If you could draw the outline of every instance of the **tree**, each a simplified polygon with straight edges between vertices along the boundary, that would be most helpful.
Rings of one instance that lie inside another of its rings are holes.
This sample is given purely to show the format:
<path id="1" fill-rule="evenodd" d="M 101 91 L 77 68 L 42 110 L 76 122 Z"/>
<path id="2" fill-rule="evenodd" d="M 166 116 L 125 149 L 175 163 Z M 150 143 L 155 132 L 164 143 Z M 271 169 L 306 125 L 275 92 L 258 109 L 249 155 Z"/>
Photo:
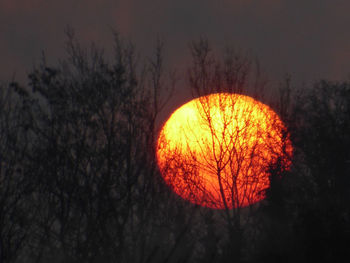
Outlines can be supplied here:
<path id="1" fill-rule="evenodd" d="M 29 75 L 29 86 L 12 81 L 8 87 L 0 86 L 0 262 L 7 262 L 218 262 L 236 261 L 255 262 L 293 261 L 306 262 L 316 259 L 333 259 L 347 253 L 346 245 L 349 241 L 349 137 L 349 83 L 318 82 L 314 87 L 299 93 L 293 91 L 287 78 L 285 89 L 281 89 L 279 105 L 274 107 L 284 123 L 265 111 L 265 117 L 271 121 L 256 124 L 249 130 L 255 113 L 252 108 L 240 103 L 238 95 L 248 95 L 266 103 L 265 84 L 258 67 L 248 55 L 228 49 L 222 59 L 211 49 L 207 41 L 201 40 L 191 45 L 193 63 L 188 72 L 189 84 L 193 97 L 198 99 L 195 106 L 200 112 L 201 129 L 209 131 L 211 135 L 207 141 L 185 158 L 181 158 L 180 151 L 170 151 L 168 165 L 157 167 L 156 148 L 159 129 L 158 116 L 170 96 L 167 92 L 174 87 L 174 78 L 167 76 L 163 66 L 162 43 L 158 42 L 153 57 L 142 63 L 133 46 L 123 41 L 115 34 L 115 57 L 108 63 L 101 49 L 93 46 L 89 49 L 84 48 L 75 39 L 72 31 L 68 31 L 67 52 L 69 57 L 53 67 L 44 60 Z M 198 172 L 201 165 L 211 172 L 218 188 L 210 203 L 222 203 L 221 211 L 203 206 L 204 198 L 193 204 L 183 200 L 170 189 L 160 174 L 165 168 L 176 180 L 182 173 L 194 188 L 185 188 L 188 194 L 197 194 L 198 189 L 209 195 Z M 220 92 L 227 95 L 215 98 L 216 109 L 221 117 L 220 128 L 212 121 L 216 112 L 210 107 L 214 101 L 205 95 Z M 257 188 L 239 195 L 239 188 L 248 190 L 250 185 L 258 185 L 261 173 L 269 182 L 269 187 Z M 192 127 L 187 135 L 203 143 L 203 137 Z M 292 170 L 287 170 L 290 166 L 291 140 L 294 148 Z M 222 113 L 235 111 L 241 109 L 241 115 L 227 115 Z M 253 206 L 257 196 L 267 198 Z M 251 143 L 249 147 L 244 146 L 247 141 Z M 267 141 L 264 150 L 260 146 Z M 270 133 L 276 126 L 278 131 Z"/>
<path id="2" fill-rule="evenodd" d="M 26 151 L 30 144 L 30 141 L 27 134 L 28 120 L 20 112 L 28 110 L 28 101 L 25 99 L 26 91 L 21 89 L 12 82 L 10 87 L 6 89 L 5 85 L 0 85 L 0 262 L 14 262 L 22 257 L 23 248 L 28 244 L 30 231 L 32 227 L 30 223 L 34 214 L 28 205 L 30 197 L 31 187 L 30 179 L 24 176 L 22 167 L 26 156 Z M 15 91 L 20 95 L 16 96 Z"/>
<path id="3" fill-rule="evenodd" d="M 208 207 L 222 209 L 226 225 L 227 241 L 223 259 L 242 258 L 244 239 L 243 232 L 249 229 L 247 222 L 253 219 L 245 216 L 242 207 L 248 206 L 263 198 L 269 182 L 268 171 L 271 167 L 277 167 L 277 162 L 281 171 L 287 168 L 290 163 L 291 147 L 290 141 L 281 121 L 273 111 L 249 97 L 242 95 L 248 85 L 251 72 L 250 61 L 236 54 L 230 53 L 226 55 L 223 63 L 215 59 L 210 50 L 209 44 L 202 40 L 192 45 L 193 65 L 189 71 L 190 86 L 192 93 L 197 99 L 187 104 L 174 113 L 164 127 L 159 137 L 158 154 L 161 171 L 164 175 L 165 179 L 177 194 L 194 203 Z"/>
<path id="4" fill-rule="evenodd" d="M 336 258 L 348 257 L 348 251 L 345 244 L 349 242 L 350 237 L 349 220 L 349 188 L 350 184 L 349 175 L 350 143 L 348 135 L 350 131 L 350 86 L 348 82 L 338 83 L 327 81 L 320 81 L 311 88 L 300 95 L 294 107 L 294 118 L 293 134 L 295 145 L 302 154 L 301 162 L 304 168 L 301 172 L 302 177 L 310 183 L 302 185 L 304 194 L 296 197 L 298 216 L 294 222 L 298 230 L 298 242 L 305 247 L 304 255 L 305 261 L 317 258 L 328 261 L 332 261 Z"/>
<path id="5" fill-rule="evenodd" d="M 177 227 L 171 214 L 182 214 L 181 206 L 172 206 L 173 199 L 164 198 L 168 193 L 158 178 L 154 149 L 157 115 L 163 106 L 163 88 L 173 86 L 175 82 L 164 79 L 162 61 L 162 43 L 158 42 L 154 59 L 140 67 L 137 63 L 133 46 L 125 43 L 115 34 L 115 59 L 111 65 L 105 61 L 102 51 L 94 46 L 89 50 L 82 47 L 76 41 L 71 31 L 68 31 L 67 50 L 69 57 L 58 66 L 49 66 L 44 57 L 41 65 L 33 70 L 29 76 L 29 87 L 24 87 L 15 82 L 18 93 L 24 92 L 20 102 L 27 102 L 27 108 L 19 112 L 27 121 L 25 135 L 30 137 L 30 147 L 23 148 L 25 158 L 19 163 L 23 172 L 22 177 L 30 178 L 30 198 L 27 206 L 35 215 L 30 222 L 30 242 L 25 248 L 27 259 L 37 262 L 45 262 L 49 260 L 76 262 L 115 262 L 136 262 L 170 260 L 175 257 L 180 243 L 187 234 L 183 225 Z M 161 246 L 159 240 L 165 240 Z"/>

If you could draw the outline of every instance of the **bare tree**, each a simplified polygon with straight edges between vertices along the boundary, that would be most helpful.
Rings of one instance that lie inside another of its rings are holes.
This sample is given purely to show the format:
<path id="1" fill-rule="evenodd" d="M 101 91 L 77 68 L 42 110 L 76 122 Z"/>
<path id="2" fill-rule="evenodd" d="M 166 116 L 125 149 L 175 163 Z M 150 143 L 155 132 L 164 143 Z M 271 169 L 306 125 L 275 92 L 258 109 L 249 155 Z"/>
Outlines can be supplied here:
<path id="1" fill-rule="evenodd" d="M 252 219 L 248 216 L 243 216 L 247 210 L 242 208 L 253 204 L 264 197 L 269 185 L 269 171 L 271 167 L 276 167 L 278 162 L 281 171 L 290 165 L 291 147 L 289 138 L 285 131 L 283 124 L 275 113 L 270 109 L 248 97 L 241 95 L 249 92 L 250 80 L 255 77 L 253 73 L 251 60 L 244 56 L 232 52 L 226 53 L 222 62 L 216 59 L 211 50 L 207 41 L 201 40 L 192 44 L 193 65 L 189 71 L 189 77 L 192 94 L 197 99 L 195 103 L 196 111 L 192 112 L 183 124 L 177 123 L 170 127 L 165 127 L 166 131 L 160 137 L 159 149 L 161 157 L 161 170 L 165 174 L 170 185 L 182 196 L 195 203 L 212 208 L 220 208 L 227 227 L 227 246 L 223 257 L 241 259 L 244 241 L 244 233 L 243 224 L 247 230 L 247 225 Z M 175 135 L 167 139 L 167 133 Z M 220 93 L 216 95 L 206 96 L 214 93 Z M 180 138 L 177 142 L 176 135 Z"/>
<path id="2" fill-rule="evenodd" d="M 31 184 L 30 179 L 25 177 L 23 173 L 23 166 L 25 158 L 26 150 L 30 146 L 30 141 L 26 133 L 28 122 L 27 116 L 23 116 L 19 113 L 28 109 L 28 101 L 26 98 L 26 91 L 18 87 L 15 83 L 11 83 L 9 88 L 2 84 L 0 87 L 0 262 L 14 262 L 23 256 L 23 249 L 28 243 L 30 233 L 32 228 L 30 223 L 34 215 L 32 210 L 28 206 L 31 190 Z M 20 95 L 16 96 L 15 90 Z"/>
<path id="3" fill-rule="evenodd" d="M 193 63 L 189 70 L 189 87 L 196 101 L 195 106 L 199 128 L 189 123 L 184 137 L 186 153 L 180 144 L 168 151 L 165 162 L 157 161 L 156 156 L 161 142 L 165 149 L 170 143 L 159 135 L 158 116 L 170 97 L 169 93 L 175 86 L 174 75 L 166 75 L 162 56 L 163 43 L 158 40 L 154 55 L 143 63 L 132 44 L 123 41 L 115 34 L 115 52 L 112 60 L 108 63 L 102 50 L 92 45 L 90 49 L 82 47 L 75 39 L 73 32 L 68 30 L 67 52 L 69 57 L 55 66 L 50 66 L 43 56 L 43 62 L 30 73 L 28 86 L 12 82 L 8 87 L 0 86 L 0 262 L 7 262 L 222 262 L 229 261 L 264 262 L 293 260 L 303 262 L 316 258 L 334 259 L 335 255 L 346 255 L 349 238 L 348 176 L 349 166 L 349 83 L 318 82 L 313 89 L 294 94 L 289 77 L 274 104 L 280 117 L 256 101 L 253 107 L 239 95 L 247 95 L 264 100 L 265 83 L 258 64 L 249 55 L 227 48 L 222 57 L 214 52 L 207 41 L 201 40 L 191 45 Z M 176 195 L 160 172 L 171 182 L 181 184 L 182 194 L 193 203 L 188 202 Z M 294 163 L 292 171 L 285 170 L 290 164 L 292 139 L 294 150 Z M 260 121 L 254 124 L 258 109 Z M 183 127 L 178 127 L 172 132 L 179 133 Z M 214 93 L 222 94 L 215 97 L 205 96 Z M 211 179 L 204 178 L 203 169 Z M 211 136 L 203 136 L 203 130 Z M 190 148 L 195 141 L 196 149 Z"/>
<path id="4" fill-rule="evenodd" d="M 4 213 L 6 224 L 2 229 L 4 239 L 18 241 L 16 247 L 3 247 L 4 259 L 19 253 L 15 248 L 21 248 L 26 260 L 32 262 L 60 261 L 73 262 L 170 262 L 176 260 L 184 261 L 192 251 L 191 229 L 193 218 L 184 204 L 178 202 L 160 179 L 155 157 L 155 142 L 157 135 L 157 118 L 175 84 L 173 75 L 168 79 L 163 67 L 162 42 L 158 41 L 154 57 L 141 64 L 132 44 L 126 43 L 115 34 L 115 56 L 113 62 L 106 62 L 102 50 L 92 45 L 90 49 L 83 48 L 75 39 L 73 31 L 68 30 L 67 52 L 69 57 L 56 66 L 49 66 L 44 55 L 41 63 L 29 75 L 29 87 L 14 83 L 20 104 L 25 106 L 10 114 L 19 114 L 2 123 L 11 127 L 4 129 L 3 139 L 8 140 L 15 136 L 25 136 L 13 150 L 14 156 L 4 148 L 1 154 L 7 154 L 7 159 L 2 158 L 2 174 L 10 172 L 16 174 L 17 160 L 21 171 L 19 180 L 11 182 L 10 175 L 3 179 L 12 186 L 10 190 L 5 189 L 6 184 L 2 185 L 4 200 L 11 203 L 14 197 L 17 203 L 10 207 L 20 219 L 25 214 L 25 228 L 15 228 L 19 223 L 15 220 L 11 221 L 8 214 Z M 21 180 L 29 184 L 22 187 Z M 28 192 L 22 195 L 22 188 Z M 7 233 L 8 229 L 17 233 Z M 20 242 L 23 234 L 25 242 Z M 5 169 L 10 163 L 12 168 Z"/>
<path id="5" fill-rule="evenodd" d="M 82 48 L 71 38 L 68 42 L 67 48 L 70 58 L 58 68 L 48 67 L 45 62 L 30 75 L 33 96 L 39 98 L 32 107 L 34 118 L 32 129 L 37 143 L 32 153 L 34 161 L 28 171 L 37 181 L 37 210 L 41 212 L 37 219 L 37 259 L 60 253 L 64 260 L 91 262 L 101 260 L 110 261 L 124 258 L 133 234 L 126 231 L 132 228 L 136 219 L 134 212 L 143 196 L 143 187 L 147 187 L 148 159 L 149 140 L 146 133 L 148 128 L 148 102 L 141 85 L 138 81 L 133 46 L 123 46 L 120 40 L 116 39 L 115 45 L 116 57 L 113 65 L 109 65 L 104 61 L 102 52 L 93 46 L 91 52 Z"/>

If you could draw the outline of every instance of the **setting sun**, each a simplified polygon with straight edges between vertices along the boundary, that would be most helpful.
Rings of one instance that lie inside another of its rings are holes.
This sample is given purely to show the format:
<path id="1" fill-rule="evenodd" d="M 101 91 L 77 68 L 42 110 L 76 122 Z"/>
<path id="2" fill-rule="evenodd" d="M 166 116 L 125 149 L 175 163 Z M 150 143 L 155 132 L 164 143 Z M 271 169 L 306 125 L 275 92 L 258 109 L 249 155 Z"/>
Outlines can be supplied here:
<path id="1" fill-rule="evenodd" d="M 269 170 L 278 163 L 282 169 L 288 169 L 291 164 L 292 145 L 285 127 L 276 113 L 266 105 L 250 97 L 236 94 L 219 93 L 198 98 L 186 103 L 175 111 L 165 123 L 159 135 L 157 146 L 157 157 L 160 171 L 165 181 L 175 193 L 192 203 L 211 208 L 220 209 L 239 207 L 244 207 L 255 203 L 265 198 L 265 191 L 269 186 Z"/>

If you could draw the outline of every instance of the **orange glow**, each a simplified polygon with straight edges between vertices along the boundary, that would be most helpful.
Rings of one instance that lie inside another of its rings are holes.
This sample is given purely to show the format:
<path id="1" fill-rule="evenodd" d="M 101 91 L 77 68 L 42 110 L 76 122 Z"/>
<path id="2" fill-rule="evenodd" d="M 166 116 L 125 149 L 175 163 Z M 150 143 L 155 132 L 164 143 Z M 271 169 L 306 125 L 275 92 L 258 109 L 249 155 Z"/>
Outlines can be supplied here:
<path id="1" fill-rule="evenodd" d="M 222 93 L 218 93 L 194 99 L 180 107 L 172 114 L 163 127 L 158 138 L 157 151 L 158 166 L 165 181 L 173 190 L 176 194 L 193 203 L 210 208 L 220 209 L 247 206 L 255 203 L 265 198 L 265 191 L 269 186 L 269 169 L 280 161 L 281 169 L 287 169 L 291 166 L 292 145 L 285 128 L 282 122 L 274 111 L 264 104 L 244 95 Z"/>

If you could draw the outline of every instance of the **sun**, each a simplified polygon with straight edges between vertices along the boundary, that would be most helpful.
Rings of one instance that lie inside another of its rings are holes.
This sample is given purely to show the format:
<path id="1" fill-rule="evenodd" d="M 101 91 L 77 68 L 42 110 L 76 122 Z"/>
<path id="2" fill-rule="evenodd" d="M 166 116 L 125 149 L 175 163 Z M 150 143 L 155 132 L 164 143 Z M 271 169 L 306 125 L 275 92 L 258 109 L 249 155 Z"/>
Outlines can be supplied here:
<path id="1" fill-rule="evenodd" d="M 160 171 L 166 183 L 173 191 L 184 199 L 202 206 L 217 209 L 228 209 L 248 206 L 260 201 L 265 198 L 265 192 L 270 184 L 269 178 L 271 167 L 278 165 L 282 170 L 290 168 L 292 153 L 292 146 L 286 127 L 275 112 L 268 106 L 248 96 L 225 93 L 217 93 L 195 99 L 185 104 L 176 110 L 165 123 L 160 132 L 157 143 L 157 160 Z"/>

